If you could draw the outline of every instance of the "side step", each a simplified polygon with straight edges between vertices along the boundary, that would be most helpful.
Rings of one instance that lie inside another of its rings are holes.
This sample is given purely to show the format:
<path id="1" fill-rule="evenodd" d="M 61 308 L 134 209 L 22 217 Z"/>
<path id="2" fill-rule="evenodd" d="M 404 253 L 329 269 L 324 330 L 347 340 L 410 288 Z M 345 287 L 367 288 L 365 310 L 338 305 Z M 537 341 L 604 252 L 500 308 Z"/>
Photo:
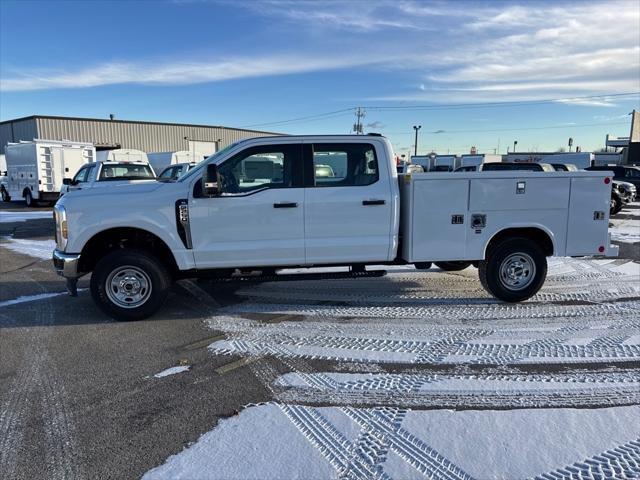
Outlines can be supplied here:
<path id="1" fill-rule="evenodd" d="M 355 271 L 343 272 L 309 273 L 261 275 L 242 274 L 237 276 L 218 278 L 213 278 L 205 277 L 205 279 L 215 283 L 232 283 L 236 282 L 255 283 L 278 281 L 292 281 L 315 280 L 349 279 L 352 278 L 369 278 L 382 277 L 387 274 L 387 270 L 376 270 L 372 271 Z"/>

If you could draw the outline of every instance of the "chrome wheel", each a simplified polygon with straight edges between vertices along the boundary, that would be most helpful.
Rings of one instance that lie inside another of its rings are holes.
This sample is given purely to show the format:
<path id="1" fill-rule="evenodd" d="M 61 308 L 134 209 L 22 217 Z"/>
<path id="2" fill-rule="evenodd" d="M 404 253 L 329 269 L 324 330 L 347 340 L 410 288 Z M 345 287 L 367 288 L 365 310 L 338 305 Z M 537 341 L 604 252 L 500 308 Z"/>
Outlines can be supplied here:
<path id="1" fill-rule="evenodd" d="M 118 306 L 124 308 L 136 308 L 143 304 L 149 299 L 152 289 L 152 284 L 148 275 L 142 269 L 132 266 L 121 266 L 112 271 L 107 278 L 105 285 L 105 289 L 109 300 Z"/>
<path id="2" fill-rule="evenodd" d="M 532 257 L 525 253 L 516 253 L 509 256 L 501 263 L 499 275 L 500 281 L 505 288 L 514 291 L 518 291 L 524 289 L 532 283 L 536 273 L 536 267 Z"/>

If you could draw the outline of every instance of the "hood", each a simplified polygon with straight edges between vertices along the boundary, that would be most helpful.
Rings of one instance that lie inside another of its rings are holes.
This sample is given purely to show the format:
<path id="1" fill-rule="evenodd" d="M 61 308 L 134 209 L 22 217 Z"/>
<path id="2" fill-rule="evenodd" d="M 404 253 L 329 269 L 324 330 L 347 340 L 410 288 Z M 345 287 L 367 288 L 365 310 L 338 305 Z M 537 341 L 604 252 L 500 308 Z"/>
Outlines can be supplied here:
<path id="1" fill-rule="evenodd" d="M 85 201 L 99 200 L 101 204 L 105 206 L 122 203 L 135 204 L 137 196 L 147 196 L 160 189 L 166 188 L 170 184 L 153 180 L 147 181 L 136 181 L 132 182 L 126 181 L 120 182 L 116 181 L 112 182 L 104 182 L 109 188 L 100 187 L 96 188 L 89 188 L 71 191 L 62 196 L 58 202 L 60 205 L 71 204 L 80 204 Z"/>

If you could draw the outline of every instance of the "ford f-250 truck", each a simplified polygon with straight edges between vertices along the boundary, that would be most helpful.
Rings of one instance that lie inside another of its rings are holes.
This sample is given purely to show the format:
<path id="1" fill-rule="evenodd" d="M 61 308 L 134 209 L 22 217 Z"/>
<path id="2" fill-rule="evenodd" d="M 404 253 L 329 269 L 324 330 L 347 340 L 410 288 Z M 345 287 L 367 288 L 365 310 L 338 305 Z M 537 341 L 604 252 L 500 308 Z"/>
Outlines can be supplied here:
<path id="1" fill-rule="evenodd" d="M 54 208 L 57 247 L 52 256 L 56 270 L 67 279 L 72 295 L 78 278 L 92 271 L 91 295 L 101 309 L 115 318 L 133 320 L 148 317 L 160 308 L 173 279 L 206 275 L 223 277 L 237 271 L 264 270 L 273 279 L 275 271 L 289 267 L 350 266 L 352 276 L 375 274 L 365 269 L 369 265 L 413 264 L 418 268 L 428 268 L 434 260 L 452 268 L 477 263 L 481 284 L 498 299 L 511 302 L 526 300 L 537 292 L 545 281 L 548 256 L 617 255 L 617 247 L 609 245 L 608 226 L 611 179 L 607 172 L 527 172 L 413 173 L 398 177 L 390 141 L 379 135 L 355 136 L 285 136 L 253 138 L 229 145 L 175 181 L 120 186 L 117 196 L 105 188 L 67 193 Z"/>

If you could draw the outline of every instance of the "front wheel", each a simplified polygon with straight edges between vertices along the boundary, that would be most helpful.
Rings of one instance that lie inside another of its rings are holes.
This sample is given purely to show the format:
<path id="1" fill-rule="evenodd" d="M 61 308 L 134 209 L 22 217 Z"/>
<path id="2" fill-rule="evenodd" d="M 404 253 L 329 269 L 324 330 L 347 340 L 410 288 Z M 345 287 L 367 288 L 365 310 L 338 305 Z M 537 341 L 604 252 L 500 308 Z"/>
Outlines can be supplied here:
<path id="1" fill-rule="evenodd" d="M 92 297 L 100 309 L 105 313 L 115 319 L 128 321 L 144 319 L 154 314 L 164 303 L 171 281 L 170 276 L 163 264 L 155 257 L 142 250 L 130 249 L 120 249 L 110 253 L 98 262 L 92 274 L 90 285 Z"/>
<path id="2" fill-rule="evenodd" d="M 419 270 L 427 270 L 431 268 L 432 264 L 431 262 L 419 262 L 414 264 L 414 267 Z"/>
<path id="3" fill-rule="evenodd" d="M 6 191 L 3 187 L 0 191 L 1 198 L 3 202 L 8 202 L 10 201 L 10 197 L 7 191 Z"/>
<path id="4" fill-rule="evenodd" d="M 540 247 L 533 241 L 525 238 L 511 238 L 503 241 L 488 252 L 487 259 L 480 262 L 478 270 L 481 283 L 487 291 L 498 299 L 509 302 L 517 302 L 526 300 L 536 294 L 542 286 L 546 278 L 547 270 L 546 256 Z"/>
<path id="5" fill-rule="evenodd" d="M 435 262 L 435 265 L 439 267 L 441 270 L 448 271 L 458 271 L 463 270 L 470 266 L 472 262 L 458 261 L 446 261 L 444 262 Z"/>

